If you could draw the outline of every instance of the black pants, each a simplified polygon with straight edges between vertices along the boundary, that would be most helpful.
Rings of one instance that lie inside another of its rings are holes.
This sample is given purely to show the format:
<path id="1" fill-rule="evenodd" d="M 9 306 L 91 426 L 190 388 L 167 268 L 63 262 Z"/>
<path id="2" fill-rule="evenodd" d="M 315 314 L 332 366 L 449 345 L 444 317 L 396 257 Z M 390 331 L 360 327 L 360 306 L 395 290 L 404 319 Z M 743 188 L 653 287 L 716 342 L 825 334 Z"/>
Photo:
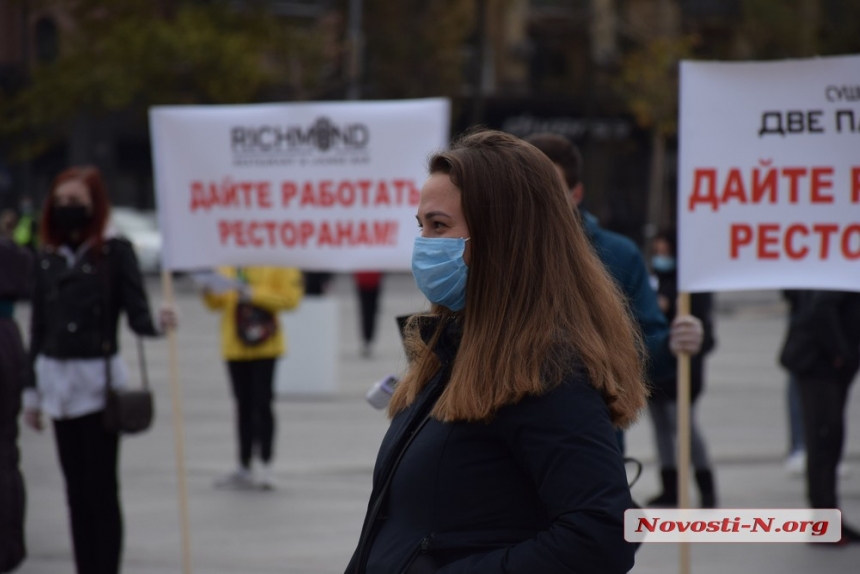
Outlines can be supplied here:
<path id="1" fill-rule="evenodd" d="M 361 316 L 362 338 L 364 343 L 368 344 L 372 343 L 374 337 L 379 298 L 381 289 L 377 287 L 372 289 L 365 289 L 359 288 L 358 293 L 360 305 Z"/>
<path id="2" fill-rule="evenodd" d="M 60 462 L 65 479 L 76 567 L 78 574 L 115 574 L 119 572 L 123 538 L 123 526 L 119 495 L 119 483 L 117 473 L 119 442 L 118 435 L 105 430 L 102 421 L 102 412 L 71 419 L 53 421 Z"/>
<path id="3" fill-rule="evenodd" d="M 275 421 L 272 403 L 273 399 L 273 382 L 275 358 L 243 361 L 227 361 L 233 393 L 236 400 L 238 441 L 239 445 L 239 462 L 245 468 L 249 468 L 253 452 L 256 446 L 260 458 L 265 464 L 272 460 L 275 429 Z"/>
<path id="4" fill-rule="evenodd" d="M 804 438 L 806 443 L 807 463 L 807 493 L 810 505 L 814 508 L 838 508 L 837 497 L 837 468 L 842 456 L 844 439 L 844 412 L 851 380 L 813 379 L 798 377 L 803 417 Z"/>

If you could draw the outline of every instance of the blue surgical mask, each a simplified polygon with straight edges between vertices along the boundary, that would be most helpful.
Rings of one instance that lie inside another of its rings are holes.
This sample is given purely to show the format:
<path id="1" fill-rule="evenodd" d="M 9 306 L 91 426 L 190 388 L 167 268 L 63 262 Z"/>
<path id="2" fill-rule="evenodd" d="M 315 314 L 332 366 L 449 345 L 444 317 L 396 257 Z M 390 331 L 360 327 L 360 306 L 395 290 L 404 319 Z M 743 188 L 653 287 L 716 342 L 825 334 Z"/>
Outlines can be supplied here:
<path id="1" fill-rule="evenodd" d="M 412 269 L 417 285 L 431 303 L 442 305 L 456 312 L 462 310 L 465 304 L 468 268 L 463 259 L 467 239 L 459 238 L 432 238 L 416 237 L 412 257 Z"/>
<path id="2" fill-rule="evenodd" d="M 675 270 L 676 266 L 676 262 L 674 257 L 667 255 L 654 255 L 651 260 L 651 266 L 654 271 L 657 272 L 667 273 Z"/>

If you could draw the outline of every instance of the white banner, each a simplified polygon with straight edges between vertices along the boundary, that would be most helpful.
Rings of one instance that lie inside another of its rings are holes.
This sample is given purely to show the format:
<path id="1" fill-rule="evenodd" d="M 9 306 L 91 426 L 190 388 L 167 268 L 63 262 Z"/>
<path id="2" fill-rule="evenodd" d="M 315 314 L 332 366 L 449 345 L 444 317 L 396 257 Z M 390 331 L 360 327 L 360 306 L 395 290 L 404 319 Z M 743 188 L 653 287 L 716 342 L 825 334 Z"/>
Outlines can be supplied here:
<path id="1" fill-rule="evenodd" d="M 793 288 L 860 290 L 860 55 L 773 62 L 721 63 L 681 62 L 678 213 L 679 217 L 679 289 L 687 292 L 747 289 Z"/>
<path id="2" fill-rule="evenodd" d="M 450 103 L 447 99 L 209 106 L 152 107 L 150 115 L 157 204 L 164 241 L 163 263 L 167 269 L 195 269 L 226 265 L 260 265 L 293 266 L 308 270 L 409 270 L 414 237 L 419 233 L 414 219 L 420 190 L 426 177 L 427 160 L 432 153 L 446 148 L 449 136 Z"/>

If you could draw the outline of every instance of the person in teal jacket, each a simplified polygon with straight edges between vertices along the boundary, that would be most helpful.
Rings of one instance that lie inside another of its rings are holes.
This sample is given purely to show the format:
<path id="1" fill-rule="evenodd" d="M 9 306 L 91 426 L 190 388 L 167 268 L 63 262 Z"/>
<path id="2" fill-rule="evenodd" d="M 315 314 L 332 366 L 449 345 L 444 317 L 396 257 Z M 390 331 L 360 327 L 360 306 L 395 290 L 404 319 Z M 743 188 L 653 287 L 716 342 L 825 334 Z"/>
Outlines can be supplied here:
<path id="1" fill-rule="evenodd" d="M 655 291 L 650 284 L 646 265 L 636 244 L 629 238 L 602 228 L 595 217 L 580 206 L 584 198 L 584 187 L 581 181 L 582 158 L 579 151 L 573 143 L 563 136 L 552 133 L 538 133 L 525 138 L 527 142 L 535 146 L 551 159 L 569 192 L 571 206 L 578 210 L 591 243 L 601 260 L 628 300 L 629 308 L 640 328 L 648 351 L 647 374 L 650 380 L 671 377 L 676 369 L 675 355 L 679 353 L 695 354 L 699 352 L 703 339 L 703 330 L 701 322 L 691 315 L 677 316 L 670 327 L 659 307 Z M 624 453 L 624 439 L 622 431 L 618 431 L 619 444 Z"/>
<path id="2" fill-rule="evenodd" d="M 586 232 L 599 257 L 628 299 L 631 311 L 641 329 L 649 355 L 648 370 L 649 380 L 655 380 L 675 376 L 676 360 L 669 346 L 670 334 L 670 327 L 659 307 L 655 293 L 649 282 L 649 275 L 643 259 L 636 244 L 629 238 L 602 228 L 594 215 L 584 209 L 580 211 Z"/>

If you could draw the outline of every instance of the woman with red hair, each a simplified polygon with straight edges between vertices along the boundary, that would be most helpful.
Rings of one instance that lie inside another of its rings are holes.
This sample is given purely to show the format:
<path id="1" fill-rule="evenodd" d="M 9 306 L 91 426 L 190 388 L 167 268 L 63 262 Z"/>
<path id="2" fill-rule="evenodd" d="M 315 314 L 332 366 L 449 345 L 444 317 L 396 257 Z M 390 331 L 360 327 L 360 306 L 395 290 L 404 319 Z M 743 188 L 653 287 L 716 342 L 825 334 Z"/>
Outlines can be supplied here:
<path id="1" fill-rule="evenodd" d="M 24 397 L 25 422 L 36 430 L 42 430 L 42 412 L 52 419 L 60 463 L 65 480 L 76 566 L 79 574 L 118 574 L 122 547 L 122 516 L 117 475 L 119 435 L 105 428 L 102 417 L 105 406 L 106 385 L 124 387 L 128 375 L 119 353 L 117 332 L 119 313 L 124 312 L 133 331 L 142 336 L 159 336 L 164 329 L 175 327 L 175 312 L 162 308 L 158 327 L 154 324 L 134 250 L 127 240 L 106 234 L 110 206 L 102 176 L 96 167 L 71 167 L 56 176 L 44 207 L 40 226 L 42 243 L 35 268 L 30 339 L 31 376 Z"/>

